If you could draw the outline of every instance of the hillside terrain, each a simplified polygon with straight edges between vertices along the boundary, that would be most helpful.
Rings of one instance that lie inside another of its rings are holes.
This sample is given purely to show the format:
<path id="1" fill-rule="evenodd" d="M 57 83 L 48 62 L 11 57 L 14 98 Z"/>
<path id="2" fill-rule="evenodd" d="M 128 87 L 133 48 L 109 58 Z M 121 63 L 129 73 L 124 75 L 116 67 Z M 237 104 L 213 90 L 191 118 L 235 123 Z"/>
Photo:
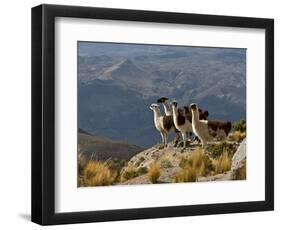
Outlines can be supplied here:
<path id="1" fill-rule="evenodd" d="M 212 162 L 216 159 L 208 149 L 202 155 L 202 159 L 200 159 L 200 149 L 196 144 L 183 151 L 179 148 L 175 148 L 171 143 L 166 149 L 158 149 L 157 147 L 153 147 L 142 152 L 133 157 L 129 162 L 127 168 L 122 169 L 125 174 L 126 170 L 130 170 L 135 167 L 137 171 L 143 168 L 148 168 L 157 161 L 159 165 L 159 176 L 157 183 L 191 182 L 223 181 L 228 180 L 244 179 L 246 178 L 239 178 L 239 170 L 243 169 L 246 165 L 246 138 L 241 144 L 234 142 L 227 142 L 232 149 L 232 152 L 228 152 L 228 161 L 229 167 L 224 170 L 216 171 L 216 166 Z M 189 178 L 181 178 L 177 179 L 177 177 L 181 177 L 181 173 L 184 173 L 185 169 L 184 160 L 189 158 L 194 160 L 193 154 L 197 155 L 195 159 L 200 166 L 197 172 L 198 173 L 193 179 L 189 181 Z M 153 183 L 149 177 L 149 173 L 144 173 L 144 174 L 125 181 L 122 184 L 128 185 L 133 184 L 149 184 Z M 217 144 L 213 144 L 209 146 L 214 146 Z"/>
<path id="2" fill-rule="evenodd" d="M 128 160 L 136 154 L 143 150 L 143 149 L 135 145 L 132 145 L 122 141 L 113 141 L 108 138 L 100 137 L 93 135 L 87 132 L 82 129 L 79 129 L 78 136 L 78 143 L 80 150 L 83 154 L 83 158 L 88 161 L 90 159 L 103 161 L 109 159 Z"/>
<path id="3" fill-rule="evenodd" d="M 139 184 L 165 183 L 200 182 L 213 181 L 242 180 L 246 179 L 246 135 L 244 122 L 240 122 L 233 127 L 237 130 L 232 131 L 226 140 L 220 141 L 209 142 L 204 150 L 197 141 L 188 141 L 186 149 L 182 147 L 182 143 L 177 145 L 173 142 L 168 143 L 166 147 L 160 144 L 154 146 L 140 151 L 128 157 L 128 153 L 117 158 L 112 157 L 105 159 L 86 158 L 82 148 L 84 148 L 82 141 L 79 145 L 78 165 L 79 167 L 78 186 L 126 185 Z M 118 156 L 115 153 L 110 156 Z M 126 155 L 126 159 L 122 158 Z"/>

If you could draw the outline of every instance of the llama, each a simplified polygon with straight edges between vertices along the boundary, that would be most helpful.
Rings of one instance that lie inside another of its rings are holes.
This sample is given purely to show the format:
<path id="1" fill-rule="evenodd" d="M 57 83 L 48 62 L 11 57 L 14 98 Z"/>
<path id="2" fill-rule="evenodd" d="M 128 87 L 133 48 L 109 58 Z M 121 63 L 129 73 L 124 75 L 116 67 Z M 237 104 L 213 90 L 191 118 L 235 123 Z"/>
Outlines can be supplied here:
<path id="1" fill-rule="evenodd" d="M 204 111 L 199 108 L 199 120 L 207 120 L 209 115 L 209 112 L 206 110 Z M 192 123 L 192 114 L 189 108 L 187 107 L 189 106 L 184 106 L 184 113 L 188 120 Z M 198 136 L 195 135 L 193 139 L 193 141 L 198 141 L 196 142 L 200 143 L 200 138 L 199 140 Z M 192 132 L 188 135 L 192 136 Z"/>
<path id="2" fill-rule="evenodd" d="M 164 111 L 166 116 L 172 116 L 173 114 L 172 110 L 171 105 L 169 102 L 169 99 L 165 97 L 162 97 L 158 99 L 157 102 L 158 103 L 162 103 L 163 107 L 164 107 Z"/>
<path id="3" fill-rule="evenodd" d="M 166 116 L 173 116 L 172 108 L 170 102 L 169 103 L 169 98 L 165 97 L 162 97 L 157 100 L 157 103 L 161 103 L 163 105 L 164 111 Z M 176 134 L 176 136 L 174 140 L 174 146 L 178 146 L 177 145 L 181 138 L 180 135 L 180 133 L 175 127 L 174 130 Z"/>
<path id="4" fill-rule="evenodd" d="M 209 114 L 208 110 L 203 111 L 203 110 L 199 108 L 198 110 L 199 112 L 199 120 L 207 120 L 209 115 Z M 192 121 L 192 114 L 188 106 L 184 106 L 184 113 L 187 118 L 191 123 Z"/>
<path id="5" fill-rule="evenodd" d="M 192 131 L 192 127 L 190 121 L 181 113 L 177 107 L 178 103 L 175 101 L 172 102 L 173 119 L 175 127 L 179 130 L 182 136 L 182 137 L 184 144 L 184 148 L 186 148 L 186 141 L 187 133 L 193 132 Z"/>
<path id="6" fill-rule="evenodd" d="M 223 139 L 223 138 L 227 137 L 231 129 L 231 122 L 216 121 L 206 120 L 200 120 L 199 115 L 199 110 L 196 104 L 192 103 L 190 107 L 192 114 L 192 129 L 196 136 L 198 136 L 202 144 L 203 149 L 205 147 L 207 142 L 212 140 L 216 137 Z"/>
<path id="7" fill-rule="evenodd" d="M 167 115 L 162 116 L 160 112 L 160 108 L 158 104 L 151 104 L 150 109 L 153 111 L 154 115 L 154 122 L 156 129 L 160 132 L 162 140 L 162 144 L 166 147 L 167 146 L 168 136 L 169 132 L 174 129 L 173 117 L 171 116 L 165 116 Z"/>

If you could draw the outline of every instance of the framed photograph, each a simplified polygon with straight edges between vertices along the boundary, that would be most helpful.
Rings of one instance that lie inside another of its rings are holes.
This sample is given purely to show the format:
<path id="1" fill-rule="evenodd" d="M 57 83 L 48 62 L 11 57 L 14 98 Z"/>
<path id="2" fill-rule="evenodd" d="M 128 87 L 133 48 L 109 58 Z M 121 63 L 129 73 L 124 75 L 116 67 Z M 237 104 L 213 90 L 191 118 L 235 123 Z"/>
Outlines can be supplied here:
<path id="1" fill-rule="evenodd" d="M 274 210 L 274 19 L 239 17 L 116 9 L 50 5 L 40 5 L 32 9 L 32 221 L 44 225 L 185 216 Z"/>

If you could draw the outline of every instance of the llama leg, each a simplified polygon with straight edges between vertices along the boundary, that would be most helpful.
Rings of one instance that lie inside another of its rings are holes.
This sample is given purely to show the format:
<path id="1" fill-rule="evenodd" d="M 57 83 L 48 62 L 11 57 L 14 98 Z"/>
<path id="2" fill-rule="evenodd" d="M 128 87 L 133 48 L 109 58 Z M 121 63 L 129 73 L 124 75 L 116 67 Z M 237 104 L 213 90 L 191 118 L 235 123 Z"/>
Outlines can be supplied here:
<path id="1" fill-rule="evenodd" d="M 164 137 L 164 134 L 161 132 L 160 131 L 162 142 L 163 145 L 165 141 Z"/>
<path id="2" fill-rule="evenodd" d="M 186 133 L 182 133 L 183 145 L 185 149 L 186 147 Z"/>
<path id="3" fill-rule="evenodd" d="M 168 134 L 166 133 L 164 134 L 164 138 L 165 144 L 164 142 L 165 146 L 166 147 L 167 147 L 167 143 L 168 139 L 167 141 L 168 137 Z"/>
<path id="4" fill-rule="evenodd" d="M 175 144 L 175 148 L 177 146 L 180 141 L 181 138 L 180 133 L 178 130 L 176 133 Z"/>
<path id="5" fill-rule="evenodd" d="M 202 148 L 205 148 L 206 144 L 206 141 L 202 139 L 201 138 Z"/>

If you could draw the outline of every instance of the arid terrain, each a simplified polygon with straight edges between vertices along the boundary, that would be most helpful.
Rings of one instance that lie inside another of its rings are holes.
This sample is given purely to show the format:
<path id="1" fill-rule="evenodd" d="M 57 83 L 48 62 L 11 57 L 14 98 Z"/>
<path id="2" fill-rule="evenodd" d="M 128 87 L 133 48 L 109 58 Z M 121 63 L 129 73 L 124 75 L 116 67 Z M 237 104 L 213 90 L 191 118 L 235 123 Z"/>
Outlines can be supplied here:
<path id="1" fill-rule="evenodd" d="M 226 180 L 241 180 L 246 179 L 246 134 L 245 129 L 241 129 L 241 124 L 238 124 L 225 141 L 221 141 L 211 142 L 203 149 L 197 141 L 189 141 L 186 148 L 182 148 L 182 143 L 175 146 L 175 142 L 170 142 L 166 148 L 161 143 L 132 155 L 130 158 L 122 159 L 117 153 L 115 158 L 110 157 L 106 159 L 102 158 L 87 158 L 88 154 L 83 154 L 81 144 L 79 148 L 80 152 L 78 158 L 79 167 L 78 186 L 94 186 L 117 185 L 147 184 L 156 183 L 170 183 L 193 182 L 219 181 Z"/>

